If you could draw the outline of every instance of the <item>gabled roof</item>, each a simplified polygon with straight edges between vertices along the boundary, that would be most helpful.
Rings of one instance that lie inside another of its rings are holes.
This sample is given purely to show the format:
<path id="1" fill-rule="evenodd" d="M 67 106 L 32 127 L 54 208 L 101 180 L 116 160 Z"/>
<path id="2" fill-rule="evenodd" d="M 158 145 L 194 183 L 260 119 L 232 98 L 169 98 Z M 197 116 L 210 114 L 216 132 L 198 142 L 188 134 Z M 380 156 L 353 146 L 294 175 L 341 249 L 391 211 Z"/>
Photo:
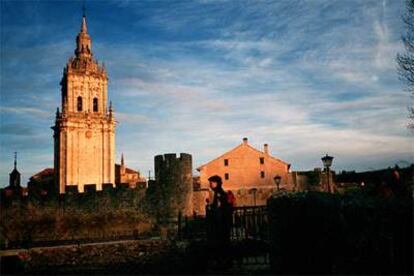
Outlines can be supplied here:
<path id="1" fill-rule="evenodd" d="M 12 172 L 11 171 L 10 175 L 20 174 L 20 173 L 15 167 Z"/>
<path id="2" fill-rule="evenodd" d="M 41 171 L 37 173 L 30 177 L 30 179 L 35 179 L 51 176 L 54 174 L 54 169 L 52 168 L 46 168 Z"/>
<path id="3" fill-rule="evenodd" d="M 291 165 L 290 164 L 284 161 L 270 155 L 251 146 L 251 145 L 243 143 L 228 151 L 216 158 L 202 165 L 197 168 L 197 171 L 199 171 L 204 167 L 215 161 L 220 159 L 226 155 L 242 147 L 247 147 L 260 154 L 265 155 L 274 160 L 275 161 L 283 163 L 287 165 Z"/>
<path id="4" fill-rule="evenodd" d="M 134 174 L 139 174 L 139 171 L 136 171 L 127 167 L 125 167 L 125 172 L 131 174 L 136 173 Z M 115 164 L 116 168 L 116 169 L 120 169 L 121 165 L 119 164 Z"/>
<path id="5" fill-rule="evenodd" d="M 138 171 L 136 171 L 132 169 L 126 167 L 126 173 L 134 173 L 138 174 Z"/>

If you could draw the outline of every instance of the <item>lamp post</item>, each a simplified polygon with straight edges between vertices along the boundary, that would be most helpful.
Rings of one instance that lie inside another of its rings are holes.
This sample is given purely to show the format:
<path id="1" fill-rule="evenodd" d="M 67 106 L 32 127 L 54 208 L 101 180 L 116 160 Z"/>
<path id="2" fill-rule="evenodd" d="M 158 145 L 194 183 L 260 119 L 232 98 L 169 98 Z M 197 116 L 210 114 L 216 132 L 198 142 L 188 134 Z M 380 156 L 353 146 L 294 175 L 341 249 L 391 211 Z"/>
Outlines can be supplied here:
<path id="1" fill-rule="evenodd" d="M 277 175 L 274 177 L 274 181 L 277 187 L 277 191 L 279 191 L 279 187 L 281 182 L 281 176 Z"/>
<path id="2" fill-rule="evenodd" d="M 325 156 L 321 158 L 322 161 L 325 168 L 326 168 L 327 176 L 327 182 L 328 192 L 331 192 L 330 183 L 330 168 L 332 164 L 334 157 L 330 156 L 327 153 Z"/>

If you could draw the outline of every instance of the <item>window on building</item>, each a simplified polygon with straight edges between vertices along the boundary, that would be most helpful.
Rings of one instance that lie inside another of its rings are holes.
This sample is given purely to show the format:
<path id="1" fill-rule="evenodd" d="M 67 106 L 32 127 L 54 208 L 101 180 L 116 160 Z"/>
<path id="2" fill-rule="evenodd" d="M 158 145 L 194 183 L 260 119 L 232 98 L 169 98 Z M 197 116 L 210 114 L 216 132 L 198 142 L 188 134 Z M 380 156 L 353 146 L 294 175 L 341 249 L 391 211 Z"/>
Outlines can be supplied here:
<path id="1" fill-rule="evenodd" d="M 260 164 L 264 164 L 264 157 L 260 157 Z"/>
<path id="2" fill-rule="evenodd" d="M 228 166 L 229 164 L 229 160 L 228 159 L 224 159 L 224 166 Z"/>
<path id="3" fill-rule="evenodd" d="M 82 111 L 83 107 L 82 102 L 82 98 L 80 95 L 77 99 L 77 111 Z"/>
<path id="4" fill-rule="evenodd" d="M 227 173 L 225 173 L 225 180 L 229 180 L 229 174 Z"/>
<path id="5" fill-rule="evenodd" d="M 98 112 L 98 98 L 95 97 L 93 100 L 93 110 L 94 112 Z"/>
<path id="6" fill-rule="evenodd" d="M 265 178 L 265 172 L 263 171 L 261 171 L 260 176 L 261 174 L 261 178 Z"/>

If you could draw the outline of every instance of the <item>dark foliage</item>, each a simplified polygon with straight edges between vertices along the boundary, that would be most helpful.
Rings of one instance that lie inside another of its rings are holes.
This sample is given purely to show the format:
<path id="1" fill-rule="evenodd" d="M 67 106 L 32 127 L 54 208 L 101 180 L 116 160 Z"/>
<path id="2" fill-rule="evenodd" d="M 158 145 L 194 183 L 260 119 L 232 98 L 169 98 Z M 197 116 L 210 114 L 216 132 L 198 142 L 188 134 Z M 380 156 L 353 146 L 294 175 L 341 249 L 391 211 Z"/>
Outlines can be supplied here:
<path id="1" fill-rule="evenodd" d="M 271 264 L 274 272 L 286 274 L 412 274 L 413 270 L 413 209 L 412 198 L 400 198 L 384 199 L 355 194 L 342 196 L 324 193 L 303 193 L 292 195 L 287 195 L 275 198 L 269 203 L 269 214 L 271 218 Z"/>

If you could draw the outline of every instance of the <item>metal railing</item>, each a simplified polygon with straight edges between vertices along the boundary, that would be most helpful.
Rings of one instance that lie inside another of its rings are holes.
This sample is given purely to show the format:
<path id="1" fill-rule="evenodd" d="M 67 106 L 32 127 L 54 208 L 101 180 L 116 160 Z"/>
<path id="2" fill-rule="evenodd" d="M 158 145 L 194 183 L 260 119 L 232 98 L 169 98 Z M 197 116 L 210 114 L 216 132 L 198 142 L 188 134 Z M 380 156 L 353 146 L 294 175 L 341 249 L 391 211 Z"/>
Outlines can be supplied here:
<path id="1" fill-rule="evenodd" d="M 231 238 L 233 240 L 241 240 L 252 239 L 259 240 L 268 241 L 269 237 L 269 225 L 266 206 L 244 206 L 242 207 L 235 207 L 233 211 L 232 217 Z"/>
<path id="2" fill-rule="evenodd" d="M 242 240 L 251 239 L 267 241 L 269 240 L 269 224 L 266 206 L 244 206 L 242 207 L 236 207 L 233 209 L 231 221 L 231 232 L 230 234 L 231 240 Z M 178 236 L 185 239 L 200 238 L 206 238 L 207 227 L 208 219 L 204 216 L 183 216 L 179 212 L 178 223 Z"/>

